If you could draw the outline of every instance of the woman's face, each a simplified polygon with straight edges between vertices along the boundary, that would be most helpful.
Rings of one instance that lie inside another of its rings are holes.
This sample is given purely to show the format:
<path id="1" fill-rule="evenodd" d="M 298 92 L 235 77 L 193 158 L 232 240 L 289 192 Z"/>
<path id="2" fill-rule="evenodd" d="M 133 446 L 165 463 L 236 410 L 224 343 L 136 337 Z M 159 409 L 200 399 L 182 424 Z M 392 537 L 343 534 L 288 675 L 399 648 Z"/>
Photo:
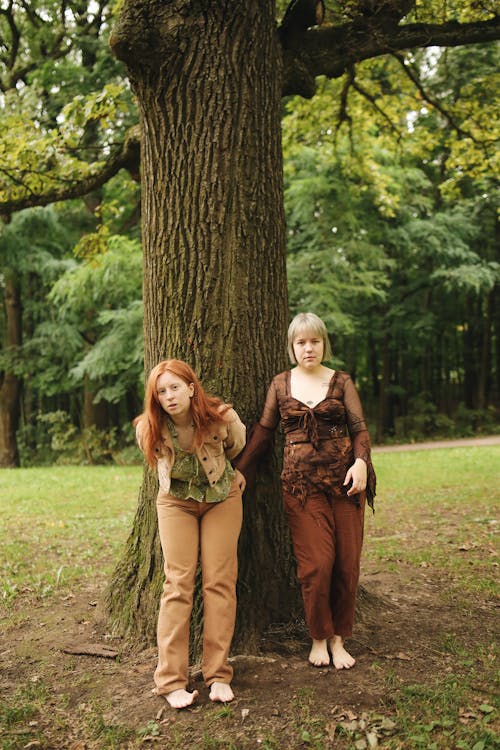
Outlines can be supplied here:
<path id="1" fill-rule="evenodd" d="M 324 351 L 324 343 L 322 337 L 315 334 L 311 330 L 303 329 L 297 334 L 293 340 L 293 349 L 296 361 L 299 367 L 303 367 L 307 369 L 311 369 L 320 365 L 323 359 Z"/>
<path id="2" fill-rule="evenodd" d="M 156 384 L 156 388 L 158 400 L 164 411 L 174 419 L 185 416 L 190 411 L 191 405 L 191 399 L 194 392 L 194 388 L 193 384 L 188 384 L 179 377 L 168 371 L 158 377 Z"/>

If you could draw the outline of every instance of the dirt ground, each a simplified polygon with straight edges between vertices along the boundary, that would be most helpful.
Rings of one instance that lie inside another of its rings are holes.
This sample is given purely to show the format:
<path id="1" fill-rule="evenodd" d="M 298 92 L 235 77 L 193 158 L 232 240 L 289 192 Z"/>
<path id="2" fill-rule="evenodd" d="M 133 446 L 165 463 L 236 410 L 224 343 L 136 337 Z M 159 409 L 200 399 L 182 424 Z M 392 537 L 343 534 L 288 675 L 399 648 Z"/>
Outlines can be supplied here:
<path id="1" fill-rule="evenodd" d="M 0 739 L 1 750 L 24 748 L 84 750 L 148 747 L 189 750 L 280 750 L 388 747 L 455 748 L 454 744 L 405 744 L 412 727 L 403 726 L 394 696 L 406 687 L 443 685 L 453 674 L 460 683 L 460 669 L 472 670 L 475 696 L 459 707 L 458 720 L 465 725 L 481 722 L 484 705 L 492 701 L 493 650 L 489 651 L 499 627 L 495 603 L 484 594 L 465 595 L 454 589 L 451 574 L 426 566 L 394 561 L 392 565 L 372 557 L 362 561 L 362 595 L 355 633 L 347 646 L 358 662 L 353 670 L 317 669 L 307 663 L 308 644 L 301 625 L 274 628 L 263 640 L 259 656 L 233 656 L 235 701 L 227 707 L 212 703 L 197 671 L 191 684 L 201 692 L 196 706 L 177 713 L 152 692 L 155 649 L 136 651 L 108 633 L 98 604 L 105 581 L 104 577 L 66 596 L 53 595 L 48 599 L 14 602 L 0 634 L 0 700 L 9 705 L 30 703 L 36 710 L 12 720 L 7 739 Z M 415 703 L 415 723 L 426 714 L 424 693 Z M 474 644 L 468 666 L 464 666 L 470 644 Z M 476 660 L 474 649 L 480 643 L 482 656 Z M 470 747 L 486 747 L 472 742 Z"/>
<path id="2" fill-rule="evenodd" d="M 135 653 L 107 635 L 96 604 L 99 590 L 91 588 L 65 599 L 33 604 L 29 618 L 1 634 L 0 653 L 3 667 L 0 679 L 0 690 L 4 699 L 18 689 L 43 687 L 45 708 L 19 727 L 19 744 L 1 745 L 10 748 L 67 748 L 71 750 L 110 747 L 136 747 L 140 745 L 167 748 L 217 748 L 262 747 L 268 749 L 304 747 L 363 747 L 363 735 L 372 734 L 380 742 L 395 729 L 394 686 L 432 683 L 456 670 L 454 653 L 443 650 L 443 634 L 457 635 L 461 643 L 474 642 L 480 629 L 483 643 L 493 639 L 496 624 L 494 606 L 486 601 L 451 602 L 447 593 L 448 583 L 428 568 L 403 567 L 391 574 L 366 565 L 362 582 L 369 595 L 362 603 L 363 616 L 348 646 L 358 662 L 353 670 L 337 672 L 334 668 L 316 669 L 307 664 L 307 645 L 298 627 L 295 631 L 275 629 L 263 642 L 260 657 L 234 656 L 236 699 L 228 710 L 211 703 L 199 676 L 194 676 L 193 684 L 201 694 L 196 707 L 180 712 L 170 710 L 162 699 L 152 694 L 152 673 L 156 662 L 154 649 Z M 490 686 L 480 670 L 476 679 L 477 705 L 463 707 L 464 717 L 480 715 L 478 706 L 489 698 Z M 330 733 L 331 744 L 313 744 L 316 716 L 326 718 L 326 731 Z M 362 731 L 344 740 L 334 733 L 338 722 L 349 729 Z M 134 740 L 124 735 L 113 738 L 113 726 L 131 729 Z M 102 650 L 100 655 L 66 653 Z M 360 735 L 362 744 L 348 744 Z"/>

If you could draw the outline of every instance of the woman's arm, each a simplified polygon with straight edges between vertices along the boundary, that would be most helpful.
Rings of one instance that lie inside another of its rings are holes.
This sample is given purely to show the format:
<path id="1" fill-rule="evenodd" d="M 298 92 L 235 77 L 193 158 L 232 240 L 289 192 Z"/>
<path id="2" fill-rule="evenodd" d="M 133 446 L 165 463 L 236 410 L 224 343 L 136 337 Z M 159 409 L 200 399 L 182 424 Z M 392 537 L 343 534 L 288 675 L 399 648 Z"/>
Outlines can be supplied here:
<path id="1" fill-rule="evenodd" d="M 245 446 L 246 436 L 246 428 L 240 419 L 237 413 L 234 409 L 229 409 L 224 415 L 224 420 L 227 430 L 227 436 L 224 442 L 224 449 L 227 456 L 230 460 L 236 457 L 242 451 Z"/>
<path id="2" fill-rule="evenodd" d="M 279 410 L 276 389 L 273 381 L 268 390 L 262 414 L 260 420 L 252 426 L 245 449 L 233 464 L 245 477 L 247 484 L 254 481 L 259 460 L 270 452 L 273 443 L 275 430 L 279 422 Z"/>
<path id="3" fill-rule="evenodd" d="M 356 494 L 366 489 L 369 504 L 372 508 L 376 490 L 376 478 L 371 459 L 371 447 L 370 438 L 360 398 L 357 390 L 350 377 L 346 381 L 344 387 L 344 403 L 348 428 L 353 448 L 354 462 L 347 472 L 344 482 L 345 486 L 352 482 L 351 486 L 347 492 L 349 496 Z"/>

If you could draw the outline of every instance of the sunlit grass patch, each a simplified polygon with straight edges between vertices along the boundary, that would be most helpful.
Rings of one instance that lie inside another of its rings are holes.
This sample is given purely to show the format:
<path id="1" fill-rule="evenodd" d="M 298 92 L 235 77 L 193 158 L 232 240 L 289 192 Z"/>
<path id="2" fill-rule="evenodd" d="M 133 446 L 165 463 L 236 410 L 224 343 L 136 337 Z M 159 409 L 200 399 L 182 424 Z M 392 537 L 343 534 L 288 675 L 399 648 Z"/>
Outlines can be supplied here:
<path id="1" fill-rule="evenodd" d="M 107 575 L 128 532 L 136 505 L 142 472 L 141 467 L 56 467 L 0 470 L 0 520 L 3 530 L 4 540 L 0 550 L 0 599 L 6 606 L 22 594 L 41 599 L 49 597 L 56 593 L 66 593 L 78 581 Z"/>
<path id="2" fill-rule="evenodd" d="M 475 448 L 438 448 L 431 450 L 379 454 L 374 456 L 378 479 L 379 493 L 376 499 L 376 513 L 373 518 L 367 513 L 366 557 L 386 563 L 394 571 L 401 564 L 433 568 L 447 573 L 452 588 L 460 587 L 470 592 L 487 597 L 498 595 L 498 533 L 500 528 L 498 487 L 492 481 L 491 466 L 500 465 L 500 446 L 483 446 Z"/>

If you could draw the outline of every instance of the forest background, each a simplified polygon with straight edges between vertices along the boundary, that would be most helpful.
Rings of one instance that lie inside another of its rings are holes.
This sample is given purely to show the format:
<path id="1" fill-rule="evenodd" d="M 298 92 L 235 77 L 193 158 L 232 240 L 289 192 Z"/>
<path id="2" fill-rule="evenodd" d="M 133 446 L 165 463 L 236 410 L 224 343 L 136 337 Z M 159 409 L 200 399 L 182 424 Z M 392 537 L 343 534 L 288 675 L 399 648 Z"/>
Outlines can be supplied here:
<path id="1" fill-rule="evenodd" d="M 26 467 L 1 473 L 5 488 L 11 480 L 27 500 L 24 477 L 34 476 L 34 498 L 47 489 L 52 504 L 58 494 L 53 484 L 62 473 L 76 482 L 85 471 L 84 498 L 108 517 L 109 478 L 91 486 L 89 476 L 123 476 L 130 467 L 52 468 L 52 464 L 138 462 L 130 421 L 141 409 L 144 369 L 171 353 L 190 360 L 209 389 L 232 401 L 248 425 L 257 417 L 270 377 L 286 365 L 284 334 L 291 314 L 310 308 L 326 319 L 335 355 L 332 366 L 349 370 L 359 387 L 375 442 L 396 442 L 498 431 L 499 386 L 498 123 L 498 10 L 493 2 L 434 0 L 362 0 L 327 3 L 321 27 L 312 29 L 321 1 L 226 0 L 46 0 L 0 0 L 0 273 L 3 302 L 0 309 L 0 467 Z M 484 684 L 490 684 L 490 636 L 493 620 L 489 581 L 493 497 L 489 470 L 473 464 L 477 453 L 466 451 L 430 472 L 430 459 L 412 475 L 400 461 L 377 463 L 379 482 L 377 521 L 387 515 L 387 526 L 377 533 L 393 545 L 393 526 L 400 527 L 402 548 L 426 540 L 445 557 L 456 540 L 457 567 L 486 588 L 472 603 L 468 591 L 442 610 L 454 590 L 425 550 L 408 585 L 410 596 L 405 626 L 377 630 L 379 654 L 393 657 L 395 628 L 407 647 L 409 627 L 415 628 L 415 651 L 424 656 L 422 680 L 429 683 L 429 657 L 451 621 L 465 644 L 483 637 L 479 666 Z M 236 649 L 258 652 L 263 630 L 277 621 L 289 627 L 299 612 L 293 562 L 280 507 L 276 458 L 269 457 L 252 491 L 245 492 L 245 521 L 241 538 Z M 139 644 L 152 643 L 163 571 L 156 526 L 154 477 L 145 471 L 133 526 L 121 560 L 107 559 L 105 596 L 103 574 L 79 603 L 61 599 L 51 648 L 58 648 L 67 606 L 78 626 L 92 627 L 87 607 L 105 603 L 106 621 L 91 637 L 132 635 Z M 33 596 L 14 581 L 7 593 L 15 607 L 6 636 L 38 648 L 39 624 L 16 608 Z M 388 619 L 384 602 L 400 595 L 403 553 L 380 552 L 380 616 Z M 30 552 L 6 561 L 16 575 L 33 555 L 33 524 L 27 511 L 45 514 L 37 499 L 21 506 Z M 13 491 L 3 505 L 15 547 L 21 524 Z M 128 661 L 124 681 L 131 693 L 121 707 L 127 715 L 138 700 Z M 476 721 L 467 705 L 445 700 L 458 708 L 450 722 Z M 372 697 L 372 668 L 352 684 Z M 199 644 L 201 608 L 197 599 L 193 620 L 194 652 Z M 282 150 L 284 165 L 288 293 L 285 282 L 285 227 L 282 202 Z M 434 587 L 432 615 L 421 621 L 412 608 L 429 613 L 429 582 Z M 4 650 L 18 679 L 18 659 L 9 641 Z M 53 561 L 51 545 L 38 537 L 42 560 Z M 462 565 L 463 552 L 477 554 L 481 567 Z M 428 515 L 422 512 L 422 483 L 430 487 Z M 390 490 L 396 467 L 403 473 L 397 494 Z M 76 525 L 82 534 L 82 511 L 75 491 Z M 44 518 L 49 535 L 65 520 Z M 140 663 L 146 692 L 152 665 Z M 432 630 L 424 650 L 420 639 L 426 627 Z M 449 652 L 458 653 L 457 642 L 446 639 Z M 265 701 L 275 709 L 273 685 Z M 63 574 L 60 564 L 54 577 L 57 589 Z M 409 660 L 401 644 L 406 680 Z M 496 453 L 481 458 L 491 468 Z M 388 674 L 388 695 L 393 696 L 393 677 Z M 491 708 L 477 705 L 476 718 Z M 59 486 L 66 510 L 68 491 Z M 442 661 L 435 668 L 442 685 Z M 456 515 L 465 520 L 458 534 Z"/>
<path id="2" fill-rule="evenodd" d="M 290 314 L 311 309 L 324 318 L 332 339 L 335 367 L 350 371 L 360 391 L 376 442 L 417 440 L 431 436 L 461 436 L 498 430 L 500 394 L 500 350 L 498 182 L 498 41 L 448 49 L 435 47 L 366 60 L 334 80 L 320 79 L 315 98 L 284 97 L 282 118 Z M 0 283 L 3 297 L 0 312 L 0 466 L 33 465 L 60 462 L 124 462 L 137 459 L 129 423 L 142 407 L 143 376 L 141 219 L 136 105 L 122 66 L 112 55 L 108 43 L 115 7 L 111 2 L 3 2 L 0 6 Z M 462 19 L 482 10 L 462 3 Z M 334 16 L 337 5 L 331 2 L 326 11 Z M 484 18 L 492 13 L 481 3 Z"/>

